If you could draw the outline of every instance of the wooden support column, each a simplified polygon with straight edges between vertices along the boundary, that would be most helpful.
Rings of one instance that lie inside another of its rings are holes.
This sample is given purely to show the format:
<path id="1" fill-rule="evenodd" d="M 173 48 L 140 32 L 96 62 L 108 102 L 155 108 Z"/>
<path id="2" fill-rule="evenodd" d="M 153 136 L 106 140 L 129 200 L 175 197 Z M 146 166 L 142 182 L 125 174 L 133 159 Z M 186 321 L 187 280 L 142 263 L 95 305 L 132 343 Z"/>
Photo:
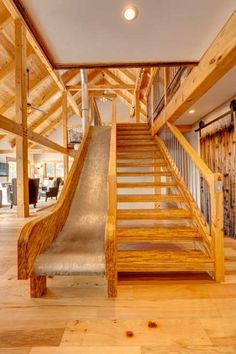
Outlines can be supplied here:
<path id="1" fill-rule="evenodd" d="M 153 128 L 154 112 L 155 109 L 154 104 L 154 83 L 151 87 L 151 126 L 152 136 L 153 134 Z"/>
<path id="2" fill-rule="evenodd" d="M 90 112 L 91 122 L 94 122 L 95 127 L 97 125 L 98 125 L 97 119 L 94 118 L 96 118 L 95 115 L 94 99 L 94 98 L 92 95 L 90 98 Z"/>
<path id="3" fill-rule="evenodd" d="M 117 119 L 117 99 L 115 98 L 113 98 L 112 103 L 112 124 L 115 124 Z"/>
<path id="4" fill-rule="evenodd" d="M 139 123 L 140 121 L 140 104 L 139 95 L 140 93 L 138 89 L 136 92 L 135 90 L 135 113 L 136 123 Z"/>
<path id="5" fill-rule="evenodd" d="M 17 217 L 25 217 L 29 216 L 29 194 L 28 171 L 28 148 L 27 125 L 27 89 L 26 46 L 26 30 L 21 20 L 16 18 L 15 23 L 15 72 L 16 94 L 16 123 L 21 125 L 23 132 L 22 136 L 17 136 L 16 141 L 16 150 L 17 172 Z"/>
<path id="6" fill-rule="evenodd" d="M 62 96 L 62 113 L 63 131 L 63 144 L 66 149 L 68 148 L 68 129 L 67 131 L 68 124 L 67 105 L 67 92 L 65 91 L 63 91 Z M 64 182 L 66 179 L 68 174 L 69 166 L 69 157 L 68 155 L 64 155 Z"/>
<path id="7" fill-rule="evenodd" d="M 165 106 L 167 105 L 168 97 L 168 67 L 164 67 L 164 102 Z"/>

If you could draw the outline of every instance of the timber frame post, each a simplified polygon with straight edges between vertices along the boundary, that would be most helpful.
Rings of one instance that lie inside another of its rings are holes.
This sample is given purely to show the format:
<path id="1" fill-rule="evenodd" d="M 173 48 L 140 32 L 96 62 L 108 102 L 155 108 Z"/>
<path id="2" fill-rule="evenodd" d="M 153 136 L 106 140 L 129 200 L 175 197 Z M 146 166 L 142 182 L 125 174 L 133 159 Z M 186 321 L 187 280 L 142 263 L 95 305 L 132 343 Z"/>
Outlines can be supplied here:
<path id="1" fill-rule="evenodd" d="M 17 171 L 17 217 L 29 217 L 29 195 L 28 172 L 28 141 L 27 118 L 27 83 L 26 52 L 26 48 L 27 44 L 26 39 L 26 30 L 24 25 L 19 17 L 15 21 L 15 54 L 16 58 L 15 63 L 15 71 L 16 93 L 16 121 L 22 128 L 23 132 L 22 136 L 17 136 L 16 141 L 16 149 Z"/>
<path id="2" fill-rule="evenodd" d="M 68 92 L 64 91 L 62 93 L 62 113 L 63 131 L 63 144 L 66 149 L 68 148 L 68 125 L 67 106 L 67 93 Z M 69 168 L 69 157 L 68 155 L 64 155 L 63 160 L 64 158 L 64 182 L 66 179 L 68 174 Z"/>
<path id="3" fill-rule="evenodd" d="M 112 124 L 115 124 L 117 120 L 117 98 L 115 98 L 117 97 L 113 98 L 112 103 Z"/>
<path id="4" fill-rule="evenodd" d="M 215 280 L 218 282 L 224 282 L 224 276 L 225 272 L 224 267 L 224 242 L 223 219 L 223 178 L 222 174 L 218 173 L 213 173 L 213 180 L 211 184 L 211 229 L 213 240 L 213 250 L 215 262 Z"/>

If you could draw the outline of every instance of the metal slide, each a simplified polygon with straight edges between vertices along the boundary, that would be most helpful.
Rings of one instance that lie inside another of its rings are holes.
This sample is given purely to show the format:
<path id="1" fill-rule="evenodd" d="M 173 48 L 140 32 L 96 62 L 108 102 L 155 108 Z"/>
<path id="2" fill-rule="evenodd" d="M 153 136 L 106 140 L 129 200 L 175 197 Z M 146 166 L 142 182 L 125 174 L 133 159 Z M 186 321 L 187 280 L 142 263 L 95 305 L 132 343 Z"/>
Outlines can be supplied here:
<path id="1" fill-rule="evenodd" d="M 40 275 L 103 275 L 105 271 L 105 252 L 104 248 L 105 240 L 105 229 L 107 210 L 107 178 L 109 158 L 109 153 L 110 135 L 111 131 L 109 127 L 92 127 L 92 134 L 91 139 L 81 175 L 66 223 L 63 229 L 51 246 L 37 258 L 33 274 Z"/>

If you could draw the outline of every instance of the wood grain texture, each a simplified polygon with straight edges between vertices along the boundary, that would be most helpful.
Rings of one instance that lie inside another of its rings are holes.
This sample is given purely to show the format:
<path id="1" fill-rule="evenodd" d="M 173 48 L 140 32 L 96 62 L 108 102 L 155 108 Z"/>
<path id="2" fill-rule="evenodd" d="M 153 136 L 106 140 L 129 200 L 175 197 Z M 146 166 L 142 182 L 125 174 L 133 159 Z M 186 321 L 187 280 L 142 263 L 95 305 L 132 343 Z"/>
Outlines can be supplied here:
<path id="1" fill-rule="evenodd" d="M 52 211 L 46 216 L 41 217 L 26 224 L 22 230 L 18 242 L 18 275 L 19 279 L 28 279 L 32 272 L 36 258 L 43 251 L 48 248 L 61 230 L 66 220 L 73 198 L 76 187 L 82 170 L 84 158 L 85 158 L 90 138 L 90 127 L 89 127 L 80 146 L 80 148 L 75 158 L 67 179 L 59 198 L 58 202 Z"/>
<path id="2" fill-rule="evenodd" d="M 26 220 L 0 213 L 0 313 L 0 333 L 1 339 L 0 354 L 35 354 L 92 354 L 96 353 L 103 354 L 164 354 L 168 353 L 189 354 L 234 354 L 236 347 L 235 342 L 236 320 L 236 240 L 225 237 L 226 280 L 223 284 L 212 281 L 207 275 L 181 275 L 176 273 L 167 275 L 143 276 L 121 276 L 118 285 L 118 297 L 114 300 L 107 297 L 107 288 L 105 279 L 94 277 L 56 277 L 48 280 L 49 289 L 45 297 L 35 300 L 30 299 L 26 282 L 17 280 L 16 253 L 16 246 L 19 233 Z M 135 336 L 127 337 L 126 331 L 132 331 Z M 82 325 L 71 326 L 76 322 Z M 42 215 L 49 211 L 41 211 Z M 115 320 L 117 324 L 111 324 Z M 151 323 L 152 328 L 147 327 Z M 153 323 L 157 324 L 157 329 Z"/>
<path id="3" fill-rule="evenodd" d="M 30 294 L 32 298 L 39 298 L 45 294 L 47 285 L 47 277 L 45 276 L 37 276 L 31 275 L 30 280 Z"/>

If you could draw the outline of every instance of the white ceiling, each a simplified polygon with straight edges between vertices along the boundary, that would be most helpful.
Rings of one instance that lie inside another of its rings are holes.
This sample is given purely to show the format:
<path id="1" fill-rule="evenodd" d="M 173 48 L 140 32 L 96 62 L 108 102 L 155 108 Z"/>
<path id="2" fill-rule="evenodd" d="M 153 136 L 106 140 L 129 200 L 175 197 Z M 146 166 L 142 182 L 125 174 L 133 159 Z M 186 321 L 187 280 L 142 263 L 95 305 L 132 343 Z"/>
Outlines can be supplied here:
<path id="1" fill-rule="evenodd" d="M 236 98 L 236 66 L 232 69 L 220 80 L 210 89 L 208 90 L 206 94 L 201 97 L 194 105 L 177 120 L 177 124 L 193 124 L 199 120 L 214 109 L 224 103 L 231 98 Z M 193 114 L 189 114 L 188 111 L 193 108 L 196 112 Z"/>
<path id="2" fill-rule="evenodd" d="M 236 8 L 236 0 L 131 0 L 139 9 L 139 16 L 134 22 L 130 23 L 124 21 L 121 16 L 122 10 L 130 2 L 125 0 L 24 0 L 20 0 L 26 8 L 36 27 L 57 63 L 95 63 L 124 62 L 136 62 L 192 60 L 199 60 L 221 29 L 230 16 Z"/>

